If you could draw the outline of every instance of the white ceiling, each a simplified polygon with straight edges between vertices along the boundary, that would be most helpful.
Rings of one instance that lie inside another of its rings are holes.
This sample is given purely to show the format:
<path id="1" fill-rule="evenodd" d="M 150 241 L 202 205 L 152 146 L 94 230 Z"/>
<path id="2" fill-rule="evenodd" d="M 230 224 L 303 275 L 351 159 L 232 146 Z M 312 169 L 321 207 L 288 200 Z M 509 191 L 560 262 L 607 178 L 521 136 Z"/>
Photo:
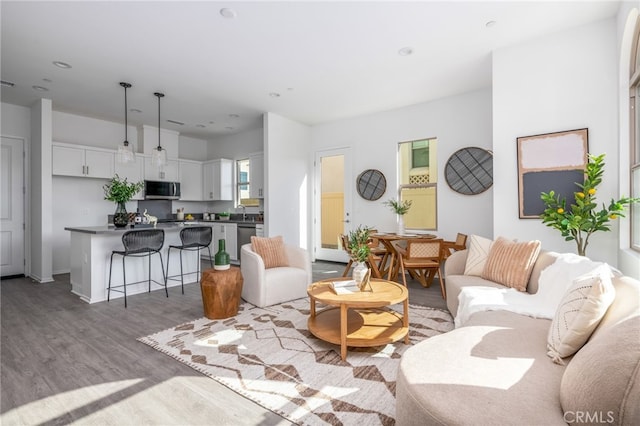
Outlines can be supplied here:
<path id="1" fill-rule="evenodd" d="M 166 94 L 162 101 L 162 126 L 188 136 L 205 139 L 261 126 L 261 114 L 268 111 L 311 125 L 410 105 L 491 86 L 491 50 L 528 41 L 539 36 L 615 16 L 619 1 L 521 2 L 399 1 L 316 1 L 251 1 L 200 1 L 18 2 L 1 0 L 1 78 L 16 85 L 0 89 L 2 102 L 28 106 L 41 97 L 52 99 L 54 110 L 124 122 L 124 92 L 118 83 L 125 80 L 134 86 L 128 90 L 128 106 L 143 112 L 129 112 L 129 124 L 157 125 L 157 98 L 152 94 L 158 90 Z M 220 14 L 222 8 L 232 9 L 237 17 L 229 19 Z M 53 60 L 72 64 L 71 70 L 54 67 Z M 402 56 L 397 52 L 406 46 L 414 50 L 412 55 Z M 166 123 L 167 119 L 183 122 L 183 126 Z M 35 91 L 32 86 L 47 87 L 47 92 Z"/>

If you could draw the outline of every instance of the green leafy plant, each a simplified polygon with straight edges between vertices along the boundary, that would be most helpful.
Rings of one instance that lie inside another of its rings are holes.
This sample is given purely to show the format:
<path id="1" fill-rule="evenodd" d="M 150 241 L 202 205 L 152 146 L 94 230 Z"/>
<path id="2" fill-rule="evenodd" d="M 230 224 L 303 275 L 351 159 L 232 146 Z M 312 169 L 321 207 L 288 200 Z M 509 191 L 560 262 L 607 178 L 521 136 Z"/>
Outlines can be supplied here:
<path id="1" fill-rule="evenodd" d="M 218 216 L 223 217 L 228 217 L 230 216 L 230 212 L 222 212 L 218 214 Z"/>
<path id="2" fill-rule="evenodd" d="M 361 225 L 354 230 L 349 232 L 348 237 L 348 245 L 350 257 L 355 261 L 359 262 L 363 262 L 367 260 L 371 251 L 369 245 L 371 230 L 371 228 Z"/>
<path id="3" fill-rule="evenodd" d="M 390 199 L 387 201 L 383 202 L 384 205 L 390 207 L 397 215 L 402 215 L 406 214 L 409 210 L 412 204 L 412 200 L 405 200 L 401 202 L 394 199 Z"/>
<path id="4" fill-rule="evenodd" d="M 540 216 L 544 224 L 560 231 L 566 241 L 576 240 L 578 254 L 584 257 L 589 242 L 589 238 L 595 231 L 610 231 L 610 221 L 624 216 L 625 207 L 640 200 L 640 199 L 624 197 L 616 201 L 612 198 L 608 207 L 603 203 L 600 210 L 596 202 L 597 186 L 601 183 L 605 165 L 604 161 L 605 153 L 597 156 L 588 154 L 588 162 L 585 172 L 585 179 L 583 184 L 575 183 L 580 190 L 574 193 L 575 203 L 567 207 L 565 199 L 555 194 L 554 190 L 541 193 L 541 198 L 545 205 L 545 210 Z"/>
<path id="5" fill-rule="evenodd" d="M 104 199 L 118 203 L 124 203 L 130 200 L 138 192 L 143 189 L 144 185 L 142 181 L 135 183 L 131 183 L 127 181 L 127 178 L 122 179 L 116 174 L 108 183 L 103 186 L 104 194 L 105 195 Z"/>

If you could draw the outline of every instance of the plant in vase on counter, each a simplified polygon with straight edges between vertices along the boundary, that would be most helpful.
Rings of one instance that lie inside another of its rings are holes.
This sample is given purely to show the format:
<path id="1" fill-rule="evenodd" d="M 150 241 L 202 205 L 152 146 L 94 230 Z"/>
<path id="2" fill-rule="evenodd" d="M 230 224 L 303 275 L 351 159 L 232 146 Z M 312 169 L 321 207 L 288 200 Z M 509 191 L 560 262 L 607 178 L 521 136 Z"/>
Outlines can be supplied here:
<path id="1" fill-rule="evenodd" d="M 230 213 L 228 212 L 221 212 L 223 213 L 219 213 L 218 216 L 220 220 L 229 220 L 230 218 Z"/>
<path id="2" fill-rule="evenodd" d="M 143 189 L 144 185 L 142 181 L 135 183 L 127 181 L 127 178 L 122 179 L 116 174 L 108 183 L 103 186 L 104 194 L 105 195 L 104 199 L 116 203 L 116 210 L 114 214 L 113 222 L 116 227 L 123 227 L 127 226 L 129 219 L 125 203 L 131 200 L 135 194 Z"/>
<path id="3" fill-rule="evenodd" d="M 368 268 L 366 262 L 369 258 L 371 251 L 369 244 L 370 240 L 371 228 L 362 225 L 354 230 L 349 232 L 348 237 L 348 248 L 350 257 L 356 264 L 353 269 L 352 278 L 362 291 L 364 278 L 368 272 Z"/>

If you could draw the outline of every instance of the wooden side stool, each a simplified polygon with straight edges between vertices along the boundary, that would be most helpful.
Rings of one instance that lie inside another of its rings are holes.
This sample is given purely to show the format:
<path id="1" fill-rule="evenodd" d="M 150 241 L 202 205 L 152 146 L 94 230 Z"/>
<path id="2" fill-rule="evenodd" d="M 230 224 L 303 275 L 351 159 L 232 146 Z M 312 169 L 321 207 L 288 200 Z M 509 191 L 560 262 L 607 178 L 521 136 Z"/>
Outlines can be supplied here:
<path id="1" fill-rule="evenodd" d="M 222 270 L 208 269 L 203 271 L 201 281 L 201 290 L 204 309 L 204 315 L 209 319 L 222 319 L 234 316 L 238 313 L 242 290 L 243 282 L 243 278 L 239 267 L 233 266 L 226 270 Z"/>

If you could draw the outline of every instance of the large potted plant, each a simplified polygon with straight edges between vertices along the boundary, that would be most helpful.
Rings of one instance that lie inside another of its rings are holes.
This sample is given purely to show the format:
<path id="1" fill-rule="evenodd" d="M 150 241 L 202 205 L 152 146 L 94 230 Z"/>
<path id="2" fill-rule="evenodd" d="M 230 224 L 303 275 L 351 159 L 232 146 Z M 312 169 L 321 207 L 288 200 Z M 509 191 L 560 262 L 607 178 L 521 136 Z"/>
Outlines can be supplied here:
<path id="1" fill-rule="evenodd" d="M 116 174 L 108 183 L 103 186 L 105 200 L 111 201 L 116 203 L 116 210 L 114 214 L 113 224 L 117 227 L 126 227 L 129 221 L 128 214 L 126 210 L 126 202 L 130 201 L 132 197 L 144 187 L 144 183 L 142 181 L 135 183 L 131 183 L 127 181 L 127 178 L 122 179 Z"/>
<path id="2" fill-rule="evenodd" d="M 365 226 L 360 225 L 354 230 L 349 232 L 348 237 L 348 244 L 349 254 L 351 258 L 355 263 L 352 275 L 353 280 L 355 281 L 359 288 L 362 288 L 362 282 L 368 271 L 368 268 L 366 262 L 368 260 L 371 250 L 369 245 L 371 229 Z"/>
<path id="3" fill-rule="evenodd" d="M 409 210 L 412 204 L 412 200 L 407 200 L 401 201 L 393 199 L 389 199 L 388 201 L 383 202 L 383 204 L 391 208 L 397 215 L 397 234 L 401 235 L 405 233 L 404 216 Z"/>
<path id="4" fill-rule="evenodd" d="M 602 181 L 602 176 L 604 172 L 604 154 L 596 156 L 588 153 L 588 162 L 585 172 L 585 179 L 583 184 L 575 183 L 579 190 L 573 194 L 575 203 L 567 207 L 566 200 L 552 190 L 547 193 L 541 193 L 541 197 L 546 207 L 540 217 L 545 225 L 559 230 L 566 241 L 576 240 L 578 254 L 586 257 L 586 249 L 588 245 L 590 236 L 597 231 L 610 231 L 610 221 L 624 216 L 625 207 L 640 200 L 640 199 L 623 197 L 616 201 L 612 198 L 608 208 L 603 202 L 601 210 L 596 202 L 597 187 Z"/>

